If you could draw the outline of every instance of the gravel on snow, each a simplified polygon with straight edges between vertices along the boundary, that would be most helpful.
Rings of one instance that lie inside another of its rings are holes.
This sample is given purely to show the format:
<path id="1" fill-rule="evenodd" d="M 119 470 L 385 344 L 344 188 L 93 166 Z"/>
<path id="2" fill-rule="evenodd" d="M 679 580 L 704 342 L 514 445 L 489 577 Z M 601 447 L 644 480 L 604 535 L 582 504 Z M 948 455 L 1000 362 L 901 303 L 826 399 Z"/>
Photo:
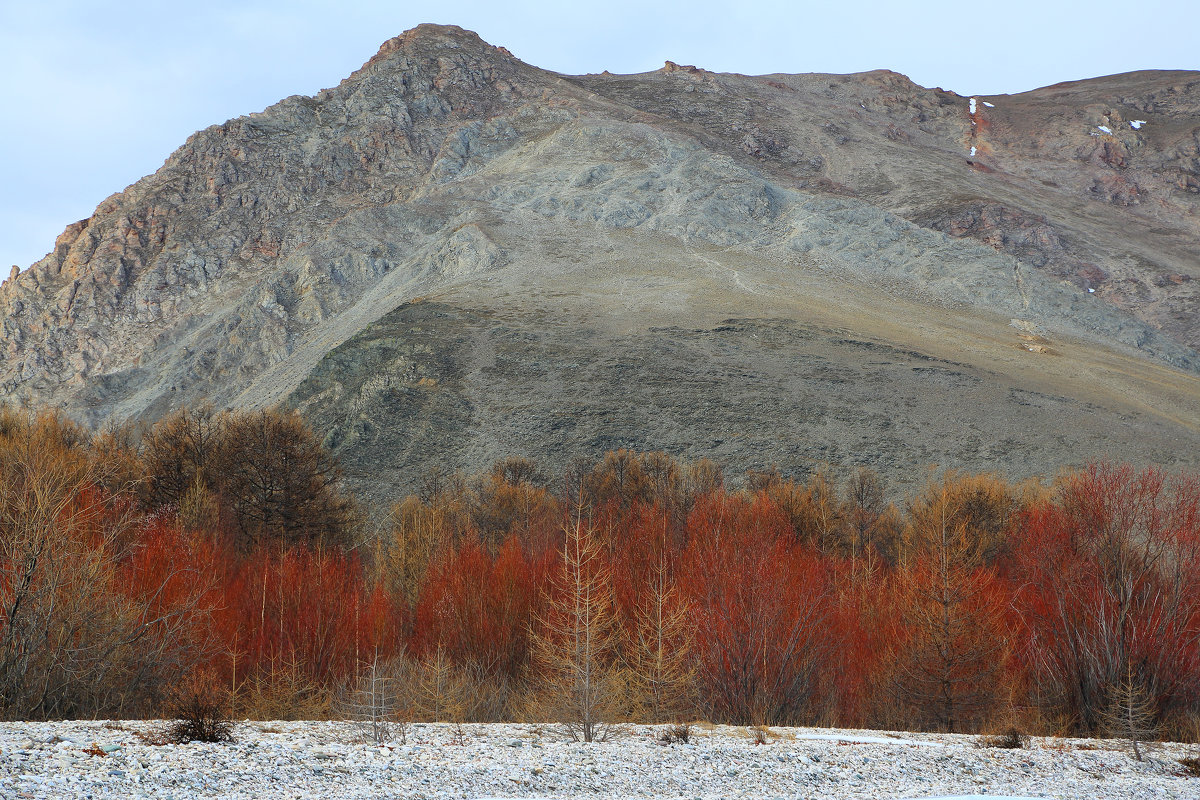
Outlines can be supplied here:
<path id="1" fill-rule="evenodd" d="M 1176 760 L 1189 752 L 1184 745 L 1161 745 L 1146 762 L 1137 762 L 1114 742 L 1035 738 L 1029 750 L 979 749 L 971 736 L 786 728 L 773 728 L 768 744 L 756 746 L 744 728 L 696 728 L 690 744 L 660 745 L 648 726 L 630 726 L 622 738 L 592 745 L 567 741 L 555 726 L 500 724 L 465 726 L 466 740 L 458 744 L 451 725 L 414 724 L 404 745 L 394 741 L 383 747 L 361 742 L 355 725 L 336 722 L 246 722 L 235 725 L 235 744 L 150 745 L 137 738 L 156 722 L 0 723 L 0 798 L 176 798 L 464 798 L 866 798 L 999 797 L 1200 799 L 1200 779 L 1184 777 Z"/>

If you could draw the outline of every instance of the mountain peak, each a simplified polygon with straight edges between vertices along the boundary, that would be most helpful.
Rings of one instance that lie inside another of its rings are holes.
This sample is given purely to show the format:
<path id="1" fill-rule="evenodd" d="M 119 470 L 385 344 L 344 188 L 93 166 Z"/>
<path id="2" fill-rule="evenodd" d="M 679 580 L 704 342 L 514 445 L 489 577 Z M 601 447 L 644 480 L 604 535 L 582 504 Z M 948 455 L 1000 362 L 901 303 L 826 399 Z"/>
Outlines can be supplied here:
<path id="1" fill-rule="evenodd" d="M 377 55 L 386 55 L 405 46 L 427 46 L 460 47 L 464 45 L 481 45 L 490 47 L 477 33 L 454 25 L 442 25 L 431 23 L 423 23 L 383 42 Z"/>
<path id="2" fill-rule="evenodd" d="M 485 41 L 476 33 L 458 26 L 423 23 L 383 42 L 376 54 L 351 76 L 372 72 L 393 60 L 396 54 L 424 59 L 453 52 L 468 53 L 487 60 L 516 60 L 506 48 L 493 46 Z"/>

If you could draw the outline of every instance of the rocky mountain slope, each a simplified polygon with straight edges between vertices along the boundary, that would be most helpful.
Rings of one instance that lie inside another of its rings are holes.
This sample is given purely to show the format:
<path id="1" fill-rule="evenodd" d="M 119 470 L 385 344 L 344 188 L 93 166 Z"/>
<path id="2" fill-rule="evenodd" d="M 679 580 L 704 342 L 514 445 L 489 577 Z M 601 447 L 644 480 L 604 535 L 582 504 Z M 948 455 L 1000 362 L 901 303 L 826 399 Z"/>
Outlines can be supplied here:
<path id="1" fill-rule="evenodd" d="M 1200 257 L 1200 72 L 1143 72 L 1059 85 L 1016 96 L 965 98 L 884 71 L 850 75 L 727 75 L 671 64 L 651 74 L 566 76 L 532 67 L 460 28 L 423 25 L 396 38 L 339 86 L 198 132 L 155 173 L 102 203 L 91 218 L 68 226 L 46 258 L 0 285 L 0 396 L 34 398 L 95 424 L 109 418 L 149 420 L 204 397 L 227 406 L 293 405 L 307 416 L 346 462 L 351 483 L 371 503 L 395 497 L 433 465 L 474 470 L 503 455 L 528 455 L 558 469 L 573 457 L 622 446 L 717 458 L 733 472 L 774 464 L 798 474 L 820 462 L 872 464 L 903 482 L 929 464 L 1031 475 L 1103 455 L 1172 465 L 1200 463 Z"/>

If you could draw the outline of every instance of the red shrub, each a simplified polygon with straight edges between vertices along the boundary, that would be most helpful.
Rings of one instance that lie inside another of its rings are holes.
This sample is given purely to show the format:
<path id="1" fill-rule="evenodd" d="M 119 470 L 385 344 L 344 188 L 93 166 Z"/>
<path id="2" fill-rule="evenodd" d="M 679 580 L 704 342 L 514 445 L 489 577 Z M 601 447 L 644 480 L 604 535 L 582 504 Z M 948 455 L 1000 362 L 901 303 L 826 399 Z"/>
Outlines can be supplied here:
<path id="1" fill-rule="evenodd" d="M 788 724 L 809 718 L 817 671 L 831 648 L 830 605 L 825 566 L 817 551 L 790 543 L 791 530 L 785 518 L 761 495 L 749 501 L 720 493 L 700 498 L 687 522 L 689 541 L 677 579 L 694 609 L 701 690 L 714 718 L 744 724 L 755 723 Z"/>
<path id="2" fill-rule="evenodd" d="M 444 553 L 431 567 L 416 604 L 410 650 L 416 658 L 431 654 L 440 647 L 458 664 L 477 663 L 489 671 L 515 679 L 522 675 L 529 660 L 529 628 L 534 614 L 540 606 L 542 591 L 553 564 L 554 552 L 530 553 L 516 536 L 509 536 L 495 556 L 490 555 L 476 537 L 467 537 L 457 548 Z"/>
<path id="3" fill-rule="evenodd" d="M 224 567 L 223 606 L 216 614 L 216 634 L 221 638 L 230 670 L 235 659 L 240 677 L 270 671 L 286 664 L 299 670 L 303 677 L 322 687 L 351 676 L 361 664 L 379 654 L 385 657 L 395 650 L 394 626 L 388 623 L 395 613 L 383 593 L 367 591 L 358 558 L 336 551 L 321 552 L 298 547 L 277 552 L 260 547 L 235 566 Z"/>
<path id="4" fill-rule="evenodd" d="M 1013 579 L 1022 586 L 1017 599 L 1024 634 L 1023 653 L 1038 683 L 1085 732 L 1099 731 L 1114 688 L 1131 671 L 1164 714 L 1174 708 L 1195 708 L 1200 698 L 1200 594 L 1194 590 L 1200 574 L 1200 491 L 1194 478 L 1182 478 L 1170 483 L 1158 469 L 1135 471 L 1127 466 L 1095 465 L 1062 481 L 1056 500 L 1028 511 L 1014 536 Z"/>

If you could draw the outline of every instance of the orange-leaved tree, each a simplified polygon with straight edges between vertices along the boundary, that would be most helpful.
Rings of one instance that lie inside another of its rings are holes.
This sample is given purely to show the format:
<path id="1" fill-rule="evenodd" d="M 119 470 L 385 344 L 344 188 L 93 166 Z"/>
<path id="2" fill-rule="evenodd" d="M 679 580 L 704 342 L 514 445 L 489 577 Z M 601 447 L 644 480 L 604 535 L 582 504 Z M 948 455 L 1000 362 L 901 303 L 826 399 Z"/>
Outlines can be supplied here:
<path id="1" fill-rule="evenodd" d="M 909 562 L 898 574 L 901 611 L 891 653 L 895 660 L 894 685 L 912 723 L 954 732 L 973 727 L 989 714 L 1001 692 L 1001 679 L 1009 648 L 1004 622 L 1005 592 L 994 571 L 983 562 L 988 540 L 974 531 L 950 480 L 927 486 L 910 506 L 910 539 L 912 546 Z"/>

